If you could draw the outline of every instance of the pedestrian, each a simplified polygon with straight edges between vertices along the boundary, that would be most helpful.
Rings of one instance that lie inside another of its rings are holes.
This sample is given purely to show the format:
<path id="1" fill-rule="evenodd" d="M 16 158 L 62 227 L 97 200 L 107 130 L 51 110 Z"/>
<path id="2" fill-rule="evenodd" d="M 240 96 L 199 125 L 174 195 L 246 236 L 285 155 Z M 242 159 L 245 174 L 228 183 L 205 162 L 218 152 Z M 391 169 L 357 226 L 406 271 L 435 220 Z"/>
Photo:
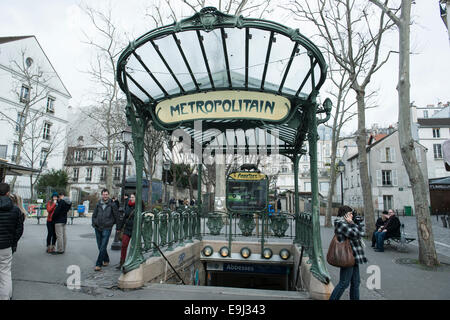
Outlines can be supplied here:
<path id="1" fill-rule="evenodd" d="M 349 238 L 355 260 L 354 266 L 348 267 L 340 267 L 340 277 L 339 282 L 334 289 L 330 297 L 330 300 L 339 300 L 346 288 L 350 285 L 350 300 L 359 300 L 359 293 L 360 279 L 359 264 L 367 263 L 367 259 L 365 256 L 363 248 L 364 245 L 361 239 L 364 235 L 364 227 L 362 222 L 357 221 L 356 224 L 353 220 L 353 210 L 348 206 L 341 206 L 338 211 L 338 217 L 335 221 L 335 234 L 339 243 Z"/>
<path id="2" fill-rule="evenodd" d="M 47 247 L 47 253 L 50 253 L 55 252 L 56 237 L 55 224 L 53 220 L 53 215 L 56 208 L 58 197 L 58 193 L 53 191 L 52 198 L 47 202 L 46 206 L 47 214 L 47 237 L 46 241 Z"/>
<path id="3" fill-rule="evenodd" d="M 133 193 L 129 196 L 129 200 L 125 207 L 125 212 L 123 218 L 119 223 L 116 228 L 117 228 L 118 232 L 122 232 L 122 237 L 121 241 L 122 245 L 121 248 L 121 252 L 120 263 L 116 268 L 120 270 L 124 263 L 126 258 L 128 245 L 132 235 L 133 229 L 136 199 L 135 194 Z M 142 212 L 144 209 L 142 207 Z"/>
<path id="4" fill-rule="evenodd" d="M 10 194 L 10 197 L 13 202 L 14 205 L 18 207 L 21 212 L 22 212 L 24 220 L 26 219 L 27 215 L 27 213 L 23 206 L 23 201 L 21 197 L 19 195 L 15 194 Z"/>
<path id="5" fill-rule="evenodd" d="M 59 192 L 57 201 L 55 209 L 52 216 L 52 221 L 55 225 L 56 241 L 56 249 L 50 254 L 62 254 L 66 251 L 67 238 L 66 234 L 67 214 L 71 208 L 72 204 L 69 198 L 65 197 L 65 192 Z"/>
<path id="6" fill-rule="evenodd" d="M 113 203 L 118 207 L 116 208 L 120 208 L 120 203 L 118 199 L 114 196 L 113 196 L 111 200 L 113 201 Z"/>
<path id="7" fill-rule="evenodd" d="M 118 223 L 119 221 L 118 207 L 116 205 L 109 197 L 109 192 L 106 188 L 101 191 L 101 200 L 97 204 L 94 210 L 92 217 L 92 225 L 95 230 L 97 245 L 99 250 L 99 254 L 96 262 L 95 271 L 100 271 L 103 266 L 109 266 L 110 260 L 107 251 L 107 247 L 113 225 Z"/>
<path id="8" fill-rule="evenodd" d="M 12 297 L 12 277 L 11 273 L 12 257 L 17 248 L 17 244 L 23 233 L 23 220 L 24 222 L 23 214 L 18 207 L 14 206 L 13 202 L 9 196 L 10 194 L 10 189 L 9 184 L 4 183 L 0 183 L 0 300 L 10 300 Z"/>

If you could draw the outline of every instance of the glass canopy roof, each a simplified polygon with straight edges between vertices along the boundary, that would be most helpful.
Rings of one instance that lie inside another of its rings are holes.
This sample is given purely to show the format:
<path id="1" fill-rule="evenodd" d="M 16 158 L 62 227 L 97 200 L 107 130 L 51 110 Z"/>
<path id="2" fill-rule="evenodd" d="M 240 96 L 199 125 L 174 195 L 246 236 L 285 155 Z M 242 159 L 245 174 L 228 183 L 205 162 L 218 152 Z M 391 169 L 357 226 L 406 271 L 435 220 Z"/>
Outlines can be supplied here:
<path id="1" fill-rule="evenodd" d="M 155 29 L 145 34 L 129 45 L 119 58 L 117 76 L 120 87 L 134 104 L 150 110 L 153 120 L 155 120 L 155 107 L 160 102 L 177 97 L 203 92 L 230 90 L 265 92 L 285 97 L 291 102 L 289 117 L 284 118 L 282 122 L 269 124 L 263 121 L 235 119 L 217 119 L 205 121 L 205 129 L 215 128 L 222 132 L 228 130 L 261 128 L 268 134 L 275 128 L 279 131 L 279 140 L 288 147 L 299 146 L 298 139 L 306 135 L 301 133 L 303 108 L 309 107 L 311 102 L 309 98 L 316 95 L 325 79 L 327 67 L 322 55 L 315 45 L 297 31 L 277 23 L 265 20 L 245 18 L 223 14 L 214 8 L 208 7 L 191 17 L 170 25 Z M 155 126 L 170 131 L 176 128 L 185 128 L 195 140 L 193 120 L 174 127 L 164 127 L 158 121 L 154 121 Z M 203 136 L 198 142 L 205 145 Z"/>

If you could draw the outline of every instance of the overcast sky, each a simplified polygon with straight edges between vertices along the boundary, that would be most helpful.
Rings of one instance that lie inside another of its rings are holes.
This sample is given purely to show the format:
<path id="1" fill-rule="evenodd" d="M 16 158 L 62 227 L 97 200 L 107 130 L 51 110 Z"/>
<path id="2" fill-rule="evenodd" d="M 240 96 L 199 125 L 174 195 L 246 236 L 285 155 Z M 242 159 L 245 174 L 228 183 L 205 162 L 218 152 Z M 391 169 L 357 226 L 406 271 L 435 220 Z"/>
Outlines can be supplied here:
<path id="1" fill-rule="evenodd" d="M 83 99 L 91 86 L 87 75 L 82 72 L 88 69 L 92 54 L 87 45 L 81 43 L 83 29 L 89 32 L 89 24 L 79 8 L 80 0 L 0 0 L 0 36 L 35 35 L 59 75 L 73 97 L 71 103 L 75 108 L 83 105 Z M 411 58 L 411 99 L 418 106 L 450 101 L 450 49 L 447 31 L 440 17 L 438 0 L 417 0 L 413 8 L 414 23 L 411 37 L 413 54 Z M 378 94 L 374 101 L 379 107 L 367 112 L 367 125 L 374 123 L 388 125 L 397 122 L 397 94 L 396 87 L 398 71 L 398 55 L 393 55 L 391 59 L 373 79 L 371 89 L 377 90 Z M 120 27 L 126 30 L 129 38 L 133 39 L 152 29 L 152 20 L 143 18 L 143 13 L 152 0 L 138 0 L 116 1 L 112 0 L 115 16 Z M 385 44 L 395 48 L 397 40 L 394 32 Z M 98 6 L 107 0 L 89 0 L 88 4 Z M 277 17 L 276 13 L 270 17 Z M 303 31 L 306 36 L 311 36 Z"/>

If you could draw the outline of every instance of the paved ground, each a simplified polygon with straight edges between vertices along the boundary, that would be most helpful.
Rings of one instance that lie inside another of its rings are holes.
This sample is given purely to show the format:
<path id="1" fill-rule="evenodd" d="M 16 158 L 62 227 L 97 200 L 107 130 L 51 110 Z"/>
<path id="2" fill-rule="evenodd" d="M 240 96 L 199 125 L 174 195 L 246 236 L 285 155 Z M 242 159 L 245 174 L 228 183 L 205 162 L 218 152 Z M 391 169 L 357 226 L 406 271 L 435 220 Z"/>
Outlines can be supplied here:
<path id="1" fill-rule="evenodd" d="M 139 290 L 123 291 L 115 286 L 120 273 L 114 267 L 119 261 L 120 252 L 109 250 L 112 265 L 99 272 L 94 272 L 93 269 L 98 252 L 94 235 L 89 218 L 78 218 L 73 225 L 67 225 L 67 232 L 69 240 L 65 255 L 50 255 L 45 252 L 45 244 L 46 228 L 45 224 L 37 225 L 36 220 L 28 219 L 25 226 L 25 231 L 13 260 L 13 280 L 14 286 L 13 299 L 62 300 L 120 299 L 183 300 L 277 300 L 296 300 L 305 298 L 305 294 L 294 292 L 211 287 L 180 286 L 161 284 L 150 284 Z M 450 299 L 450 229 L 444 228 L 434 219 L 433 228 L 437 249 L 442 266 L 432 270 L 428 270 L 413 262 L 418 256 L 418 248 L 415 242 L 409 245 L 409 253 L 398 252 L 394 247 L 388 247 L 384 253 L 374 252 L 370 247 L 367 241 L 366 253 L 370 263 L 361 267 L 361 299 L 371 300 L 394 299 Z M 366 285 L 367 280 L 371 275 L 367 267 L 377 265 L 381 273 L 381 288 L 377 290 L 369 290 Z M 66 283 L 71 273 L 70 266 L 79 266 L 81 273 L 81 290 L 70 290 Z M 400 217 L 408 235 L 416 238 L 414 217 Z M 334 230 L 327 228 L 322 228 L 323 249 L 325 254 Z M 332 282 L 337 283 L 339 276 L 339 269 L 328 266 Z M 342 299 L 349 299 L 347 290 Z"/>

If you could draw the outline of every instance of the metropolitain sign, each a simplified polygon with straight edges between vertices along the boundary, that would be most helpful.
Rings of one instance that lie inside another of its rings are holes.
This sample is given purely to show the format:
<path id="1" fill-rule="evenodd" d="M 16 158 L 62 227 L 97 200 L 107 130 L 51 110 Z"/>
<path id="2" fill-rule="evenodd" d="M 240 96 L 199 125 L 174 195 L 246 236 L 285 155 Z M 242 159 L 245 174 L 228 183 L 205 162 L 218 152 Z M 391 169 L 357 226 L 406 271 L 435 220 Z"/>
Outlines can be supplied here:
<path id="1" fill-rule="evenodd" d="M 166 124 L 172 124 L 186 121 L 214 119 L 237 119 L 260 120 L 278 122 L 283 120 L 288 116 L 290 109 L 290 101 L 285 97 L 273 94 L 261 92 L 239 91 L 216 91 L 182 96 L 162 101 L 156 106 L 155 111 L 157 118 L 162 122 Z"/>

